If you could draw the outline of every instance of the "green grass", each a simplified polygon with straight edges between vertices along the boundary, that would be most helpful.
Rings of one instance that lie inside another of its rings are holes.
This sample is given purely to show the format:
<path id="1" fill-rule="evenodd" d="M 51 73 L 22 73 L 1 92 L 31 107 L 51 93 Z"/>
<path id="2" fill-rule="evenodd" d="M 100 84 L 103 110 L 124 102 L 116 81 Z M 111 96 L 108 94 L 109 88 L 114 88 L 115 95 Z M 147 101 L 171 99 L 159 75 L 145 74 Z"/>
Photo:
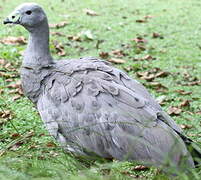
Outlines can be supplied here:
<path id="1" fill-rule="evenodd" d="M 173 117 L 178 124 L 193 125 L 191 129 L 184 129 L 184 133 L 192 139 L 199 143 L 201 142 L 201 114 L 196 112 L 201 111 L 200 103 L 201 99 L 200 85 L 189 86 L 180 84 L 189 82 L 189 78 L 185 79 L 185 74 L 189 74 L 194 78 L 200 79 L 201 75 L 201 19 L 200 12 L 201 4 L 200 0 L 181 0 L 177 1 L 173 0 L 106 0 L 99 1 L 91 0 L 85 0 L 81 1 L 77 0 L 56 1 L 34 0 L 44 7 L 49 18 L 49 23 L 58 23 L 62 21 L 66 21 L 70 23 L 65 27 L 60 29 L 51 29 L 52 32 L 59 31 L 69 36 L 71 35 L 75 36 L 82 31 L 90 30 L 95 38 L 91 41 L 87 40 L 80 42 L 74 42 L 65 37 L 51 36 L 51 49 L 55 58 L 60 59 L 55 50 L 53 43 L 56 40 L 64 45 L 66 54 L 66 58 L 76 58 L 86 56 L 94 56 L 98 57 L 100 52 L 108 52 L 119 49 L 124 51 L 127 55 L 121 58 L 127 62 L 116 67 L 130 69 L 129 74 L 146 85 L 149 90 L 155 97 L 166 96 L 166 101 L 163 107 L 165 111 L 171 106 L 178 106 L 184 100 L 190 100 L 190 107 L 182 107 L 182 113 L 178 116 Z M 126 162 L 104 162 L 95 161 L 90 167 L 87 163 L 80 162 L 76 158 L 64 153 L 49 135 L 44 128 L 40 118 L 32 103 L 25 96 L 13 102 L 13 95 L 9 94 L 11 90 L 7 86 L 19 80 L 19 73 L 17 69 L 10 72 L 0 65 L 0 72 L 5 71 L 6 74 L 16 75 L 16 78 L 9 78 L 13 82 L 7 82 L 8 77 L 4 77 L 0 76 L 0 87 L 4 92 L 0 94 L 0 112 L 10 110 L 11 114 L 11 120 L 0 119 L 0 151 L 4 152 L 0 157 L 0 179 L 16 179 L 38 179 L 42 180 L 57 179 L 95 179 L 131 179 L 135 178 L 150 179 L 168 179 L 163 175 L 153 168 L 148 171 L 143 171 L 137 172 L 132 169 L 135 164 Z M 169 88 L 165 91 L 159 92 L 149 86 L 149 82 L 136 77 L 136 72 L 146 71 L 158 67 L 165 71 L 172 73 L 164 78 L 154 79 Z M 19 69 L 22 59 L 20 53 L 26 46 L 8 45 L 0 44 L 0 59 L 4 59 L 12 63 L 12 67 Z M 28 33 L 20 26 L 11 27 L 0 25 L 0 39 L 9 36 L 18 36 L 22 35 L 28 38 Z M 0 7 L 1 9 L 0 20 L 1 22 L 16 6 L 25 1 L 20 0 L 10 1 L 0 0 Z M 147 40 L 145 51 L 140 51 L 132 40 L 138 36 L 141 36 Z M 193 171 L 191 176 L 182 174 L 175 179 L 200 179 L 201 173 L 200 168 Z M 149 61 L 134 61 L 133 58 L 140 58 L 147 55 L 153 56 L 157 60 Z M 97 12 L 99 16 L 87 16 L 82 10 L 87 8 L 92 9 Z M 146 15 L 154 16 L 145 23 L 137 23 L 136 20 L 143 19 Z M 180 95 L 174 90 L 181 90 L 193 92 L 189 95 Z M 162 35 L 163 39 L 151 37 L 154 32 Z M 98 40 L 104 40 L 99 49 L 96 46 Z M 2 120 L 7 121 L 2 124 Z M 124 44 L 128 46 L 121 46 Z"/>

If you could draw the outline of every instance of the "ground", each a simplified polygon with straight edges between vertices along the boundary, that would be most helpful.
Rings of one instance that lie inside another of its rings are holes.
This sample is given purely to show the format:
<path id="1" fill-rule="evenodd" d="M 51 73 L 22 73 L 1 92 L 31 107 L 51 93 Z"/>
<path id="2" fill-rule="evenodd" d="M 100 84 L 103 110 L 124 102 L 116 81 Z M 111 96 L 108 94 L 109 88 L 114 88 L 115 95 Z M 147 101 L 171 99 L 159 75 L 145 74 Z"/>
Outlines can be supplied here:
<path id="1" fill-rule="evenodd" d="M 104 0 L 100 1 L 88 0 L 81 1 L 77 0 L 60 0 L 56 1 L 34 0 L 42 5 L 47 13 L 51 27 L 50 47 L 54 57 L 58 59 L 63 59 L 93 56 L 113 61 L 114 65 L 128 72 L 130 76 L 137 79 L 145 85 L 162 106 L 183 129 L 183 133 L 198 143 L 201 143 L 201 126 L 200 122 L 201 116 L 200 97 L 201 75 L 201 18 L 200 14 L 201 2 L 197 0 L 148 0 Z M 23 50 L 25 49 L 28 33 L 21 27 L 16 26 L 12 27 L 0 24 L 0 134 L 0 179 L 43 179 L 47 180 L 52 179 L 129 179 L 137 178 L 144 179 L 169 179 L 155 168 L 143 170 L 133 163 L 125 162 L 106 162 L 96 161 L 90 164 L 84 160 L 80 161 L 76 158 L 63 152 L 59 145 L 48 135 L 34 106 L 27 98 L 23 96 L 20 87 L 19 69 L 22 59 Z M 0 22 L 17 6 L 25 0 L 0 0 Z M 199 168 L 187 174 L 182 173 L 174 179 L 200 179 L 201 170 Z"/>

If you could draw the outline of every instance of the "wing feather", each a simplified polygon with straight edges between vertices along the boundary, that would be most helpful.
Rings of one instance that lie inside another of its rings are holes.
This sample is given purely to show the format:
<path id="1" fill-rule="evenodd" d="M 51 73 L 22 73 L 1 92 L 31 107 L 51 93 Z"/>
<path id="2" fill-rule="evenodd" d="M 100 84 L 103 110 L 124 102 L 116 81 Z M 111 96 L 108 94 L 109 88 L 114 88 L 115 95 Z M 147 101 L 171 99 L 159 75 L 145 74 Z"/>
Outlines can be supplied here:
<path id="1" fill-rule="evenodd" d="M 171 160 L 177 165 L 182 157 L 188 154 L 184 143 L 174 130 L 180 130 L 178 126 L 162 111 L 160 106 L 155 101 L 143 86 L 135 80 L 131 79 L 124 73 L 119 70 L 112 67 L 103 61 L 99 61 L 92 58 L 91 60 L 87 59 L 83 59 L 78 61 L 72 61 L 71 70 L 68 69 L 69 63 L 63 66 L 59 65 L 56 73 L 54 73 L 44 88 L 44 92 L 39 99 L 37 106 L 41 116 L 51 134 L 64 146 L 68 149 L 76 153 L 88 155 L 94 153 L 103 157 L 111 158 L 137 160 L 152 163 L 159 165 L 165 162 L 165 158 L 170 152 L 174 151 L 171 156 Z M 192 158 L 189 155 L 188 163 L 193 166 Z"/>

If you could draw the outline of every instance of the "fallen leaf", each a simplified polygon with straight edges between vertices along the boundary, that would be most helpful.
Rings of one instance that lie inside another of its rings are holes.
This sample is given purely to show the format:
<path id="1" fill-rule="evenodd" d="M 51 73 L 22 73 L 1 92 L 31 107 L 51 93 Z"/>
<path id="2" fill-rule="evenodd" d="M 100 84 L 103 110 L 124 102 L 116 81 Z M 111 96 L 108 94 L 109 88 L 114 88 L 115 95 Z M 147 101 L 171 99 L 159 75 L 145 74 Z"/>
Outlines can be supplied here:
<path id="1" fill-rule="evenodd" d="M 140 60 L 153 60 L 157 58 L 153 58 L 151 55 L 147 55 Z"/>
<path id="2" fill-rule="evenodd" d="M 139 36 L 140 37 L 136 37 L 136 38 L 132 40 L 135 41 L 137 43 L 146 43 L 147 41 L 147 40 Z"/>
<path id="3" fill-rule="evenodd" d="M 8 45 L 25 45 L 27 43 L 25 37 L 21 36 L 17 37 L 8 36 L 10 37 L 2 38 L 4 39 L 0 40 L 1 43 Z"/>
<path id="4" fill-rule="evenodd" d="M 133 170 L 142 171 L 150 169 L 147 167 L 142 165 L 138 165 L 136 166 L 131 170 Z"/>
<path id="5" fill-rule="evenodd" d="M 6 86 L 8 88 L 16 88 L 14 89 L 18 88 L 21 88 L 21 81 L 20 80 L 18 81 L 17 82 Z"/>
<path id="6" fill-rule="evenodd" d="M 126 66 L 128 67 L 123 67 L 123 69 L 127 72 L 128 72 L 132 71 L 132 67 L 130 66 Z"/>
<path id="7" fill-rule="evenodd" d="M 125 60 L 116 58 L 112 58 L 108 60 L 109 62 L 117 64 L 122 64 L 126 62 Z"/>
<path id="8" fill-rule="evenodd" d="M 153 74 L 151 74 L 147 71 L 143 72 L 138 72 L 136 73 L 139 78 L 140 76 L 140 78 L 148 81 L 152 81 L 155 77 L 155 75 Z"/>
<path id="9" fill-rule="evenodd" d="M 11 147 L 9 149 L 12 151 L 16 151 L 25 143 L 22 141 L 20 141 L 16 143 Z"/>
<path id="10" fill-rule="evenodd" d="M 180 108 L 176 107 L 169 107 L 168 111 L 166 112 L 170 115 L 179 115 L 182 111 Z"/>
<path id="11" fill-rule="evenodd" d="M 192 92 L 188 92 L 183 90 L 178 89 L 180 90 L 176 90 L 174 91 L 182 95 L 188 95 L 192 94 Z"/>
<path id="12" fill-rule="evenodd" d="M 183 129 L 190 129 L 194 126 L 191 125 L 183 124 L 179 126 Z"/>
<path id="13" fill-rule="evenodd" d="M 140 61 L 149 60 L 147 61 L 151 60 L 155 60 L 157 58 L 153 58 L 151 55 L 147 55 L 141 58 L 135 58 L 132 60 L 136 61 Z"/>
<path id="14" fill-rule="evenodd" d="M 68 26 L 68 22 L 64 21 L 56 24 L 50 24 L 49 27 L 52 28 L 56 28 L 57 29 L 65 27 L 67 24 Z"/>
<path id="15" fill-rule="evenodd" d="M 14 78 L 15 76 L 11 74 L 8 74 L 4 72 L 0 72 L 0 77 L 10 78 Z"/>
<path id="16" fill-rule="evenodd" d="M 154 32 L 152 35 L 153 38 L 158 38 L 163 39 L 164 38 L 161 34 L 157 33 Z"/>
<path id="17" fill-rule="evenodd" d="M 145 51 L 146 49 L 147 48 L 143 45 L 137 44 L 136 48 L 137 47 L 140 51 Z"/>
<path id="18" fill-rule="evenodd" d="M 19 138 L 21 135 L 19 133 L 15 133 L 11 135 L 11 138 L 14 139 Z"/>
<path id="19" fill-rule="evenodd" d="M 170 74 L 169 72 L 161 71 L 161 69 L 159 68 L 154 68 L 148 71 L 142 72 L 138 72 L 136 73 L 138 77 L 141 77 L 139 78 L 149 81 L 155 80 L 153 79 L 160 77 L 165 77 L 169 75 Z"/>
<path id="20" fill-rule="evenodd" d="M 109 53 L 107 52 L 100 52 L 99 55 L 101 58 L 106 59 L 109 57 Z"/>
<path id="21" fill-rule="evenodd" d="M 0 95 L 4 93 L 4 90 L 2 89 L 0 89 Z"/>
<path id="22" fill-rule="evenodd" d="M 195 81 L 187 83 L 185 83 L 182 85 L 191 86 L 201 85 L 201 81 L 199 80 L 200 81 Z"/>
<path id="23" fill-rule="evenodd" d="M 45 145 L 48 147 L 56 147 L 57 145 L 53 142 L 49 142 Z"/>
<path id="24" fill-rule="evenodd" d="M 61 56 L 65 56 L 66 54 L 64 50 L 64 46 L 60 43 L 56 42 L 58 41 L 53 41 L 54 46 L 57 52 L 56 51 L 57 55 Z"/>
<path id="25" fill-rule="evenodd" d="M 201 111 L 197 111 L 196 114 L 201 115 Z"/>
<path id="26" fill-rule="evenodd" d="M 5 59 L 0 59 L 0 65 L 5 65 L 7 62 Z"/>
<path id="27" fill-rule="evenodd" d="M 13 79 L 6 79 L 5 82 L 13 82 Z"/>
<path id="28" fill-rule="evenodd" d="M 18 138 L 14 141 L 10 143 L 2 150 L 0 150 L 0 156 L 1 156 L 6 152 L 9 150 L 9 149 L 14 151 L 19 149 L 19 147 L 27 141 L 30 141 L 30 139 L 33 135 L 34 137 L 34 132 L 32 131 L 27 132 L 29 133 L 23 134 L 23 136 L 20 136 L 19 140 Z"/>
<path id="29" fill-rule="evenodd" d="M 81 42 L 82 40 L 80 35 L 74 35 L 76 36 L 71 35 L 67 37 L 69 38 L 68 39 L 73 41 L 77 41 Z"/>
<path id="30" fill-rule="evenodd" d="M 139 19 L 135 21 L 138 23 L 144 23 L 148 22 L 147 19 Z"/>
<path id="31" fill-rule="evenodd" d="M 158 82 L 150 82 L 148 85 L 156 89 L 162 89 L 160 88 L 165 89 L 169 89 L 167 87 Z"/>
<path id="32" fill-rule="evenodd" d="M 12 119 L 12 114 L 10 110 L 2 110 L 4 111 L 0 111 L 0 118 L 11 119 Z"/>
<path id="33" fill-rule="evenodd" d="M 171 73 L 168 72 L 162 71 L 155 74 L 156 79 L 158 77 L 166 77 Z"/>
<path id="34" fill-rule="evenodd" d="M 190 107 L 190 101 L 189 100 L 186 100 L 182 101 L 182 103 L 178 106 L 181 107 Z"/>
<path id="35" fill-rule="evenodd" d="M 59 32 L 51 32 L 51 35 L 59 36 L 63 37 L 67 36 L 63 33 Z"/>
<path id="36" fill-rule="evenodd" d="M 148 15 L 143 18 L 145 19 L 150 19 L 154 18 L 154 16 Z"/>
<path id="37" fill-rule="evenodd" d="M 56 157 L 60 154 L 54 151 L 50 151 L 50 153 L 49 153 L 51 157 Z"/>
<path id="38" fill-rule="evenodd" d="M 118 50 L 114 50 L 110 52 L 111 54 L 116 56 L 117 57 L 122 57 L 126 55 L 123 51 L 123 50 L 116 49 Z"/>
<path id="39" fill-rule="evenodd" d="M 84 11 L 87 15 L 92 16 L 98 16 L 98 14 L 94 11 L 90 9 L 84 9 Z"/>
<path id="40" fill-rule="evenodd" d="M 17 94 L 21 96 L 23 95 L 23 91 L 21 85 L 19 88 L 15 89 L 9 91 L 9 94 Z"/>
<path id="41" fill-rule="evenodd" d="M 12 100 L 15 101 L 19 99 L 20 99 L 21 96 L 19 95 L 17 95 L 13 97 Z"/>

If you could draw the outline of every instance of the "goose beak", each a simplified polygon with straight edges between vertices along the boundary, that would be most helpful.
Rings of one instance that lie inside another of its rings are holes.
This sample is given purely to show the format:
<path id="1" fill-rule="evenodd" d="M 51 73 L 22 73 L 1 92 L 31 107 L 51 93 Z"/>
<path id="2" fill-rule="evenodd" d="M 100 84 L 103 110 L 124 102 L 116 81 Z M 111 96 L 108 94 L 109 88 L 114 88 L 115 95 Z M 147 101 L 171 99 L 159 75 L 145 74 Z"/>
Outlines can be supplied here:
<path id="1" fill-rule="evenodd" d="M 3 21 L 3 24 L 20 24 L 20 13 L 19 12 L 15 12 L 11 14 Z"/>

